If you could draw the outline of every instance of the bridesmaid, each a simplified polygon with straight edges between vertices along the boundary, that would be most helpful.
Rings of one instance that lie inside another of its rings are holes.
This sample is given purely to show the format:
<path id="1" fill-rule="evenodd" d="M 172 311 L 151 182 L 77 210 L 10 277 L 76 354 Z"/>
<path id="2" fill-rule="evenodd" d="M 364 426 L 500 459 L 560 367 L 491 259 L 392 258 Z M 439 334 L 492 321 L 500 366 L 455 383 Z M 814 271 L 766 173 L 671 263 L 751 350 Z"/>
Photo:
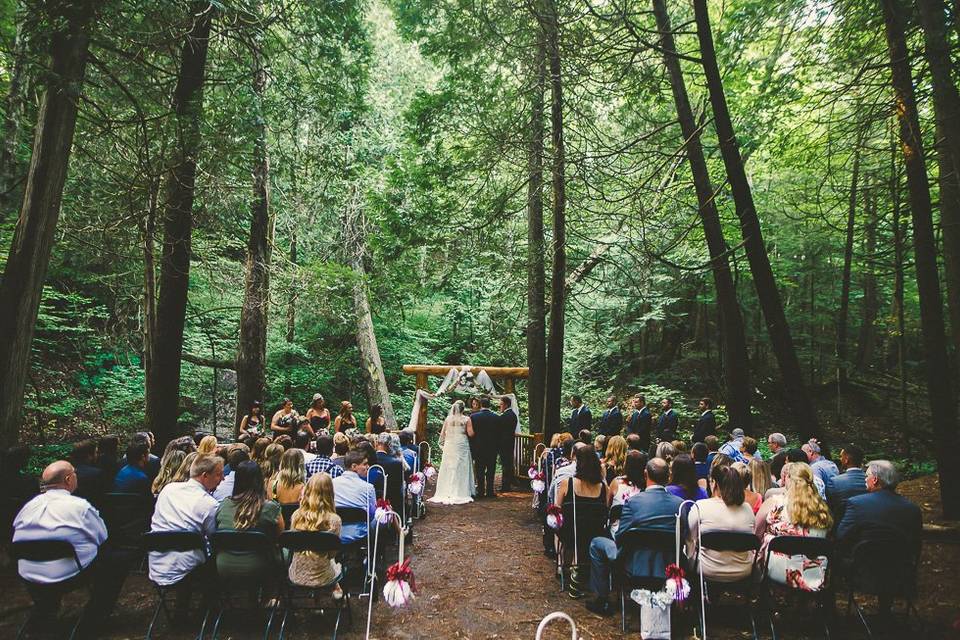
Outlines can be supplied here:
<path id="1" fill-rule="evenodd" d="M 320 393 L 316 393 L 313 397 L 311 405 L 306 414 L 306 418 L 309 420 L 311 428 L 315 433 L 319 433 L 323 429 L 329 429 L 331 418 L 329 410 L 326 408 L 324 398 Z"/>
<path id="2" fill-rule="evenodd" d="M 299 417 L 297 413 L 294 409 L 292 400 L 285 398 L 280 409 L 275 413 L 271 422 L 271 428 L 275 436 L 295 434 L 299 421 Z"/>
<path id="3" fill-rule="evenodd" d="M 349 429 L 355 429 L 357 426 L 356 418 L 353 413 L 353 407 L 350 401 L 345 400 L 341 402 L 341 406 L 339 414 L 336 418 L 334 424 L 334 432 L 344 432 Z"/>
<path id="4" fill-rule="evenodd" d="M 385 418 L 383 415 L 383 407 L 379 404 L 374 404 L 370 409 L 369 416 L 366 421 L 366 432 L 377 435 L 384 432 L 386 429 L 386 423 Z"/>
<path id="5" fill-rule="evenodd" d="M 244 439 L 248 438 L 254 441 L 263 435 L 264 431 L 264 421 L 262 413 L 262 403 L 258 400 L 252 403 L 248 413 L 242 418 L 239 429 L 239 438 Z"/>

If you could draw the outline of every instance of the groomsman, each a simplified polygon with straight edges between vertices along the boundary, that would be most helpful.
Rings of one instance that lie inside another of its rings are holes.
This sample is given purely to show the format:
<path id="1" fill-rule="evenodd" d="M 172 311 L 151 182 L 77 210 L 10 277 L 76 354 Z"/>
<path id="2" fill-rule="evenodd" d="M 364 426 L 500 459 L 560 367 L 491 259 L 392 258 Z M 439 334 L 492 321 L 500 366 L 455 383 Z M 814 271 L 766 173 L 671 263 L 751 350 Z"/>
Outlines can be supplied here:
<path id="1" fill-rule="evenodd" d="M 598 428 L 600 434 L 609 437 L 615 435 L 620 435 L 623 427 L 623 415 L 618 405 L 616 396 L 611 396 L 607 398 L 607 408 L 603 413 Z"/>
<path id="2" fill-rule="evenodd" d="M 716 435 L 716 420 L 713 411 L 713 402 L 711 398 L 705 397 L 699 401 L 699 408 L 701 414 L 696 423 L 693 431 L 692 442 L 703 442 L 707 435 Z"/>
<path id="3" fill-rule="evenodd" d="M 661 407 L 662 411 L 657 422 L 657 436 L 660 441 L 671 441 L 677 438 L 678 424 L 678 416 L 672 405 L 672 399 L 664 397 L 661 401 Z"/>
<path id="4" fill-rule="evenodd" d="M 514 481 L 514 451 L 515 435 L 518 422 L 517 414 L 511 410 L 511 400 L 507 397 L 500 397 L 500 417 L 498 451 L 502 471 L 501 486 L 501 492 L 511 491 Z"/>
<path id="5" fill-rule="evenodd" d="M 640 451 L 645 451 L 649 449 L 651 436 L 652 420 L 652 416 L 650 410 L 646 405 L 644 395 L 638 394 L 632 399 L 633 410 L 630 416 L 627 426 L 628 435 L 635 434 L 640 438 L 639 447 Z"/>
<path id="6" fill-rule="evenodd" d="M 570 404 L 573 409 L 570 420 L 568 432 L 576 438 L 581 430 L 585 429 L 590 431 L 592 419 L 590 410 L 588 406 L 584 404 L 581 397 L 577 395 L 573 395 L 570 399 Z"/>

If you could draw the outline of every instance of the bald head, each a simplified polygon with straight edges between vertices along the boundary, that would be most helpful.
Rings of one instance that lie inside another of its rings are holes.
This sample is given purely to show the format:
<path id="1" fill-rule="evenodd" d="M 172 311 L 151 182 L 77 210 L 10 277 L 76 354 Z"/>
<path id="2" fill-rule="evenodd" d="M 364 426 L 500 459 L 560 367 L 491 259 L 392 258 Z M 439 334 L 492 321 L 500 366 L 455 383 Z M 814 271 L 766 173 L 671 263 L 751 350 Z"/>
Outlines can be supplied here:
<path id="1" fill-rule="evenodd" d="M 54 461 L 44 469 L 41 478 L 41 483 L 44 490 L 55 489 L 64 489 L 72 493 L 76 488 L 76 477 L 75 470 L 72 464 L 66 461 Z"/>
<path id="2" fill-rule="evenodd" d="M 658 485 L 665 486 L 669 479 L 669 467 L 666 461 L 662 458 L 654 457 L 648 461 L 645 469 L 645 473 L 647 480 L 647 486 Z"/>

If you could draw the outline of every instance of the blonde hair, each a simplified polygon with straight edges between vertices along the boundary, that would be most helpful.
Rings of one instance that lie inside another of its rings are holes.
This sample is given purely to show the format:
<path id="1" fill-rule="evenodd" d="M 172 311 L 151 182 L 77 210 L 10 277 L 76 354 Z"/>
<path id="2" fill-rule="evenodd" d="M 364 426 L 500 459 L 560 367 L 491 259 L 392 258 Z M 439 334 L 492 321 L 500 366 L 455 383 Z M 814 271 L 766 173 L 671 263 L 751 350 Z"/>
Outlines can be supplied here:
<path id="1" fill-rule="evenodd" d="M 168 482 L 186 482 L 190 477 L 190 471 L 193 461 L 200 455 L 195 450 L 186 455 L 179 467 Z"/>
<path id="2" fill-rule="evenodd" d="M 669 463 L 677 454 L 677 450 L 671 442 L 664 441 L 657 445 L 655 457 L 661 458 Z"/>
<path id="3" fill-rule="evenodd" d="M 336 516 L 333 485 L 331 477 L 326 471 L 312 475 L 306 485 L 300 502 L 300 506 L 293 514 L 291 520 L 291 528 L 301 531 L 326 531 L 331 529 L 333 517 Z"/>
<path id="4" fill-rule="evenodd" d="M 626 460 L 627 446 L 626 440 L 622 436 L 616 435 L 609 438 L 606 445 L 605 458 L 607 466 L 613 468 L 615 476 L 619 476 L 623 474 Z"/>
<path id="5" fill-rule="evenodd" d="M 820 496 L 814 483 L 812 468 L 806 463 L 799 462 L 791 465 L 788 477 L 786 499 L 788 517 L 791 523 L 804 528 L 831 529 L 833 522 L 832 515 L 826 503 Z"/>
<path id="6" fill-rule="evenodd" d="M 198 447 L 198 453 L 201 455 L 209 455 L 215 453 L 218 445 L 218 441 L 215 435 L 207 435 L 202 438 Z"/>
<path id="7" fill-rule="evenodd" d="M 274 476 L 279 470 L 281 459 L 284 453 L 284 448 L 281 444 L 271 443 L 266 449 L 262 458 L 259 462 L 264 478 L 268 479 Z"/>
<path id="8" fill-rule="evenodd" d="M 154 480 L 151 488 L 154 495 L 159 494 L 163 487 L 170 483 L 177 474 L 187 454 L 178 449 L 171 449 L 165 453 L 161 460 L 160 470 L 157 476 Z"/>
<path id="9" fill-rule="evenodd" d="M 770 464 L 755 456 L 748 465 L 751 473 L 751 484 L 752 490 L 762 495 L 773 486 Z"/>
<path id="10" fill-rule="evenodd" d="M 554 433 L 551 438 L 549 445 L 549 448 L 557 448 L 560 444 L 560 439 L 561 433 Z"/>
<path id="11" fill-rule="evenodd" d="M 292 448 L 283 453 L 280 463 L 277 484 L 277 489 L 291 489 L 305 482 L 305 466 L 303 452 L 298 449 Z"/>

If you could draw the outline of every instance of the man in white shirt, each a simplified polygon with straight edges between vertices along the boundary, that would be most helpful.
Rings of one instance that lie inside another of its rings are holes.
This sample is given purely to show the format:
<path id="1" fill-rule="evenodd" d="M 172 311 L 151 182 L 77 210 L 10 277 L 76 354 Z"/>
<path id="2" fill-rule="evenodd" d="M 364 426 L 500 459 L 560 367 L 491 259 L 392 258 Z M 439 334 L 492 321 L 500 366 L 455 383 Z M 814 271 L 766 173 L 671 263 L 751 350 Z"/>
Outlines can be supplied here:
<path id="1" fill-rule="evenodd" d="M 123 584 L 129 567 L 123 555 L 110 553 L 100 548 L 108 537 L 106 525 L 95 508 L 84 499 L 72 495 L 77 487 L 77 476 L 73 465 L 65 461 L 57 461 L 47 466 L 41 476 L 42 493 L 29 501 L 15 517 L 13 541 L 64 540 L 72 544 L 80 564 L 80 569 L 73 559 L 38 562 L 19 560 L 18 572 L 27 583 L 28 589 L 37 606 L 33 619 L 48 621 L 56 617 L 63 590 L 49 587 L 88 573 L 93 577 L 93 589 L 85 610 L 84 621 L 102 626 L 103 619 L 110 615 Z M 82 627 L 78 632 L 81 636 L 86 635 Z"/>
<path id="2" fill-rule="evenodd" d="M 223 480 L 223 460 L 216 456 L 198 456 L 190 468 L 190 479 L 185 482 L 171 483 L 165 486 L 158 496 L 151 524 L 151 531 L 188 531 L 201 533 L 205 536 L 211 536 L 216 530 L 216 513 L 219 503 L 211 494 Z M 196 569 L 205 565 L 205 555 L 200 551 L 181 552 L 150 552 L 149 557 L 149 579 L 163 587 L 179 583 Z"/>

